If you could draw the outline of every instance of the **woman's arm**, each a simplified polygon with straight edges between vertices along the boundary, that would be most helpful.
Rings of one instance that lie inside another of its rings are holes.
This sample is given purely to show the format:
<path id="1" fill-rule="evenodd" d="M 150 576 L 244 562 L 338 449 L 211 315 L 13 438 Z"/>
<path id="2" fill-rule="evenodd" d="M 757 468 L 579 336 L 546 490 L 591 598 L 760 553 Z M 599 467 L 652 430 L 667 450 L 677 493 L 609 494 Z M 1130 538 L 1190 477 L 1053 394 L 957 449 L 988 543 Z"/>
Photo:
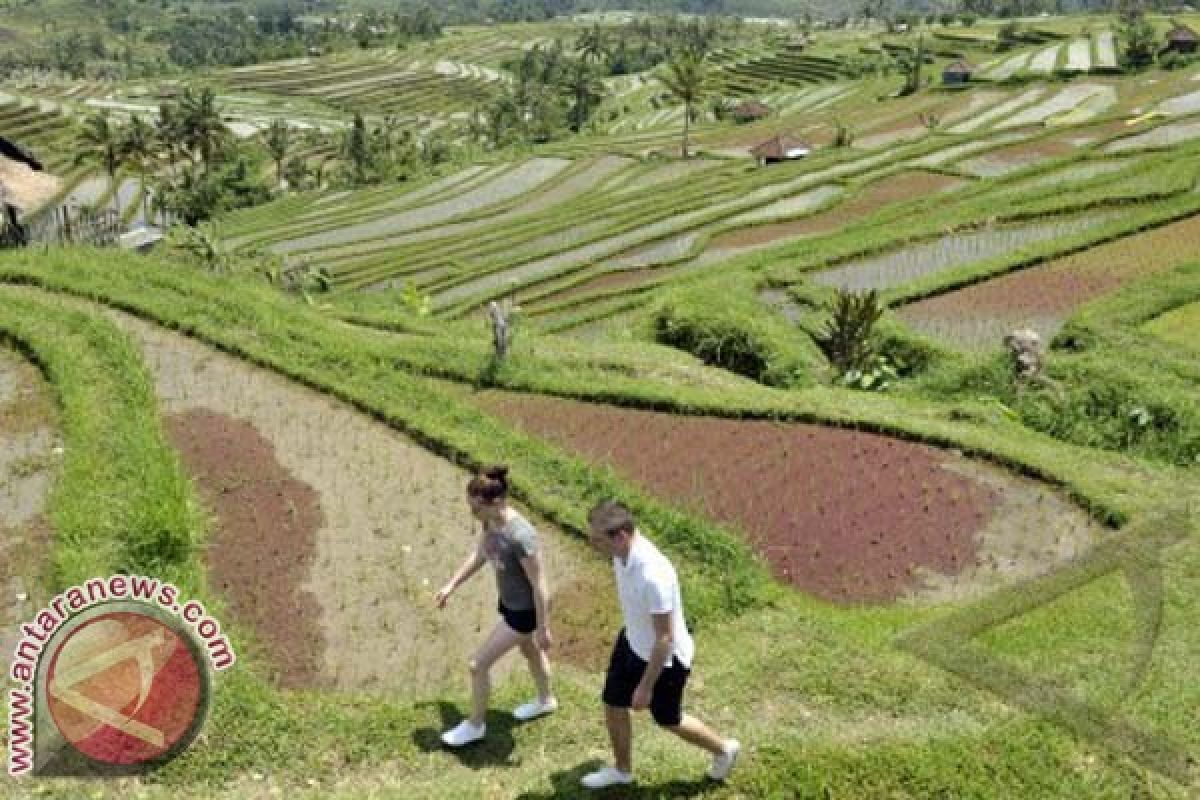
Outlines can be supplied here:
<path id="1" fill-rule="evenodd" d="M 542 567 L 539 554 L 536 550 L 528 557 L 521 559 L 521 565 L 532 586 L 538 626 L 535 632 L 535 643 L 541 650 L 548 650 L 551 645 L 551 638 L 549 628 L 549 611 L 548 594 L 545 581 L 545 573 Z"/>
<path id="2" fill-rule="evenodd" d="M 463 583 L 475 574 L 486 562 L 483 547 L 482 534 L 472 553 L 466 558 L 452 577 L 435 595 L 435 601 L 438 608 L 444 608 L 449 596 Z"/>

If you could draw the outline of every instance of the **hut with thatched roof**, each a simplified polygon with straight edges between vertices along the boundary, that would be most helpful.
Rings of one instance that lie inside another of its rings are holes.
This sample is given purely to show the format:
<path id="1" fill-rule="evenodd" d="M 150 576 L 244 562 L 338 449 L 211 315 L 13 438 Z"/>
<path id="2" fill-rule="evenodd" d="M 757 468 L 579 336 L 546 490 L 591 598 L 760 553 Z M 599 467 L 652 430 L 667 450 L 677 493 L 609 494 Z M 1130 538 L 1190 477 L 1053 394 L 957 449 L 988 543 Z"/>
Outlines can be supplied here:
<path id="1" fill-rule="evenodd" d="M 1179 25 L 1167 32 L 1166 39 L 1165 51 L 1187 54 L 1195 53 L 1200 42 L 1200 37 L 1196 32 L 1186 25 Z"/>
<path id="2" fill-rule="evenodd" d="M 958 60 L 946 66 L 943 72 L 943 85 L 960 85 L 967 84 L 970 80 L 974 70 L 973 66 L 964 60 Z"/>
<path id="3" fill-rule="evenodd" d="M 781 133 L 761 143 L 750 149 L 750 153 L 760 165 L 764 165 L 797 159 L 805 157 L 813 151 L 811 145 L 790 135 Z"/>

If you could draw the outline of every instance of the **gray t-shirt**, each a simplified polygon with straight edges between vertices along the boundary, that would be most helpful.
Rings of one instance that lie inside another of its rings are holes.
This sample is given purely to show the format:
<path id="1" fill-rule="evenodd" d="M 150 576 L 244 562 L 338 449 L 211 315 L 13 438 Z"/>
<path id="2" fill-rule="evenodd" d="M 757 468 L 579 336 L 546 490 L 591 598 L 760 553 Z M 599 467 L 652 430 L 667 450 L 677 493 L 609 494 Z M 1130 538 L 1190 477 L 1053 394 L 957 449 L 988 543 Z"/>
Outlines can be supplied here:
<path id="1" fill-rule="evenodd" d="M 537 548 L 537 535 L 533 525 L 517 514 L 502 529 L 486 534 L 484 541 L 484 554 L 494 568 L 500 602 L 511 611 L 527 611 L 535 608 L 532 585 L 520 562 L 534 553 Z"/>

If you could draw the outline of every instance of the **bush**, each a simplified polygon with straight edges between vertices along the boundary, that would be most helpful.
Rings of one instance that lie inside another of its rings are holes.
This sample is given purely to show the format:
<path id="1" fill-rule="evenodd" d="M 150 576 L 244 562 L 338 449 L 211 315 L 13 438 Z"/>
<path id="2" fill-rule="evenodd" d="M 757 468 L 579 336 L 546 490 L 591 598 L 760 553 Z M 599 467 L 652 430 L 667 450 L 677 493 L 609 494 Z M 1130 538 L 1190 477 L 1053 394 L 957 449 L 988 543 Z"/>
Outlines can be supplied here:
<path id="1" fill-rule="evenodd" d="M 1192 65 L 1197 61 L 1196 57 L 1171 50 L 1160 54 L 1158 61 L 1159 66 L 1163 69 L 1168 70 L 1175 70 L 1185 68 Z"/>
<path id="2" fill-rule="evenodd" d="M 664 298 L 652 316 L 653 334 L 656 341 L 689 352 L 710 365 L 720 367 L 767 385 L 782 388 L 794 388 L 812 384 L 817 373 L 824 369 L 824 359 L 806 334 L 771 314 L 754 295 L 752 287 L 741 280 L 726 280 L 719 283 L 710 282 L 673 291 Z"/>

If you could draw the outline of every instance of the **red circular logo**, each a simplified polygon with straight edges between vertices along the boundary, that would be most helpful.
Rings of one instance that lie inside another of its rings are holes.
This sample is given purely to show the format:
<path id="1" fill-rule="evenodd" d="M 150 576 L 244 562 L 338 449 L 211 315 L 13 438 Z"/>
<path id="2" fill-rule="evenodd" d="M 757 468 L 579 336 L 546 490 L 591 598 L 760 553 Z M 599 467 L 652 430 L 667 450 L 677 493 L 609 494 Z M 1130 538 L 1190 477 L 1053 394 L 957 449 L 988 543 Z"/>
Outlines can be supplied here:
<path id="1" fill-rule="evenodd" d="M 47 673 L 46 696 L 51 716 L 65 740 L 91 760 L 114 765 L 134 765 L 164 756 L 196 732 L 205 710 L 204 672 L 197 653 L 180 634 L 155 616 L 131 611 L 114 611 L 91 618 L 70 632 L 54 653 Z"/>

